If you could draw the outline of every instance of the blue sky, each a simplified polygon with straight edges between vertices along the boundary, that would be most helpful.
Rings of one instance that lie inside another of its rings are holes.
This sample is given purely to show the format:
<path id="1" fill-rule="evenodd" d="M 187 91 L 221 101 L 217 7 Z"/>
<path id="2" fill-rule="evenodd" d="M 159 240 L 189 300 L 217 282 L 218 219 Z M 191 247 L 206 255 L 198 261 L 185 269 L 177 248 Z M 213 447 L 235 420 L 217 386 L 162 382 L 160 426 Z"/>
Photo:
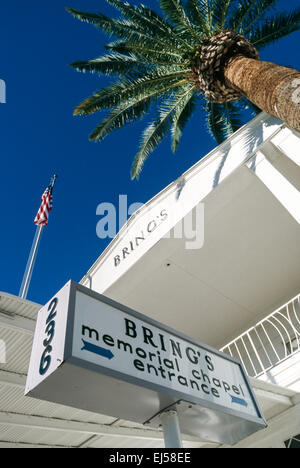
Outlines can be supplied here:
<path id="1" fill-rule="evenodd" d="M 147 201 L 216 146 L 206 131 L 198 111 L 187 128 L 178 153 L 174 156 L 171 152 L 169 138 L 164 142 L 148 161 L 139 181 L 130 181 L 130 169 L 145 122 L 135 124 L 112 134 L 100 144 L 89 143 L 87 136 L 100 120 L 100 115 L 95 115 L 87 118 L 73 117 L 74 106 L 107 83 L 106 79 L 93 75 L 76 73 L 68 64 L 76 60 L 92 58 L 103 54 L 103 45 L 109 41 L 105 35 L 91 26 L 74 19 L 65 11 L 64 6 L 90 11 L 101 11 L 108 15 L 116 12 L 102 0 L 54 0 L 47 2 L 32 0 L 24 1 L 1 1 L 0 30 L 0 79 L 5 80 L 7 88 L 7 104 L 0 104 L 1 169 L 0 198 L 1 202 L 0 291 L 18 294 L 35 230 L 33 220 L 39 207 L 40 198 L 54 171 L 60 175 L 54 193 L 54 208 L 44 233 L 28 298 L 43 304 L 70 279 L 79 281 L 109 242 L 96 237 L 96 207 L 102 202 L 118 203 L 119 194 L 128 194 L 128 203 Z M 263 51 L 260 58 L 300 69 L 299 51 L 300 33 L 298 32 Z M 281 9 L 291 9 L 299 6 L 299 0 L 282 1 L 278 2 Z M 143 0 L 148 6 L 157 8 L 157 0 Z"/>

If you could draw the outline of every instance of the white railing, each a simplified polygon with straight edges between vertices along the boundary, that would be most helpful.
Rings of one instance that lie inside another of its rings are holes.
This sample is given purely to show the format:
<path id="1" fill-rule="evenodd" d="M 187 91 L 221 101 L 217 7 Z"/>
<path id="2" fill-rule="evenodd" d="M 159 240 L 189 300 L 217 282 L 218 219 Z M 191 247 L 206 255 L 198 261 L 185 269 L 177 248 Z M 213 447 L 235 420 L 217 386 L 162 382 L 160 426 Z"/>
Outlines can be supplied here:
<path id="1" fill-rule="evenodd" d="M 274 312 L 220 350 L 226 353 L 241 360 L 247 372 L 250 377 L 258 377 L 268 371 L 300 350 L 300 295 L 299 295 Z"/>

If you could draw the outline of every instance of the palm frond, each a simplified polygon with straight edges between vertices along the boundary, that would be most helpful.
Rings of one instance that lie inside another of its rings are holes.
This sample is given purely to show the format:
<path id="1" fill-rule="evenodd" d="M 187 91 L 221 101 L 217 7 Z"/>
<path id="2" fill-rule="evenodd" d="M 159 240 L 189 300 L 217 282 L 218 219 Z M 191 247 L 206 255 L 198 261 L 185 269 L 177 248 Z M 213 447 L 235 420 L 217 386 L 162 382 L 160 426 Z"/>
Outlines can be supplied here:
<path id="1" fill-rule="evenodd" d="M 230 137 L 230 136 L 241 128 L 244 124 L 241 114 L 241 112 L 240 105 L 231 102 L 227 102 L 229 103 L 224 104 L 225 109 L 224 114 L 225 112 L 225 125 L 227 134 L 226 138 Z"/>
<path id="2" fill-rule="evenodd" d="M 140 63 L 144 62 L 157 65 L 170 65 L 183 66 L 185 67 L 189 65 L 189 61 L 184 61 L 185 59 L 184 54 L 180 55 L 174 52 L 166 52 L 160 47 L 156 47 L 154 43 L 151 49 L 149 47 L 142 44 L 131 43 L 130 41 L 125 42 L 123 41 L 118 41 L 105 45 L 105 47 L 107 50 L 124 55 L 125 54 L 133 55 L 140 57 Z"/>
<path id="3" fill-rule="evenodd" d="M 212 4 L 211 11 L 213 22 L 213 26 L 214 24 L 213 30 L 221 30 L 224 28 L 227 18 L 229 9 L 231 5 L 231 4 L 235 2 L 235 0 L 215 0 Z"/>
<path id="4" fill-rule="evenodd" d="M 135 56 L 127 56 L 115 53 L 116 54 L 110 54 L 94 59 L 86 61 L 78 61 L 71 64 L 72 67 L 81 72 L 89 72 L 108 75 L 115 74 L 127 74 L 131 70 L 139 66 L 140 62 Z"/>
<path id="5" fill-rule="evenodd" d="M 253 26 L 257 24 L 262 20 L 265 18 L 266 14 L 270 10 L 274 11 L 275 7 L 279 0 L 258 0 L 257 2 L 249 13 L 246 19 L 243 23 L 242 31 L 243 35 L 246 35 L 247 33 L 251 28 Z"/>
<path id="6" fill-rule="evenodd" d="M 206 8 L 207 15 L 207 19 L 209 24 L 210 32 L 210 36 L 212 33 L 212 0 L 203 0 L 205 4 Z"/>
<path id="7" fill-rule="evenodd" d="M 206 115 L 206 122 L 209 133 L 220 145 L 225 139 L 223 127 L 223 106 L 212 102 L 207 102 L 206 109 L 207 114 Z"/>
<path id="8" fill-rule="evenodd" d="M 162 95 L 162 91 L 154 91 L 152 90 L 138 97 L 134 97 L 118 104 L 92 133 L 91 132 L 90 139 L 92 141 L 101 141 L 111 132 L 128 124 L 138 119 L 141 119 L 148 111 L 151 104 L 155 101 L 157 97 Z M 166 88 L 166 92 L 169 92 L 173 88 L 178 87 L 185 83 L 188 80 L 182 80 Z"/>
<path id="9" fill-rule="evenodd" d="M 275 5 L 280 0 L 244 0 L 241 2 L 239 2 L 234 11 L 233 11 L 229 20 L 228 27 L 233 30 L 242 32 L 244 27 L 245 29 L 256 22 L 263 17 L 263 15 Z"/>
<path id="10" fill-rule="evenodd" d="M 141 143 L 132 168 L 132 178 L 138 177 L 146 160 L 171 129 L 172 151 L 176 152 L 185 128 L 200 101 L 198 93 L 202 95 L 205 105 L 208 129 L 213 138 L 220 144 L 243 125 L 243 120 L 247 112 L 255 115 L 261 111 L 245 97 L 234 103 L 219 104 L 205 100 L 203 89 L 211 85 L 204 72 L 206 48 L 201 49 L 204 44 L 214 44 L 214 37 L 221 38 L 217 34 L 227 30 L 231 31 L 228 37 L 235 36 L 232 31 L 243 34 L 258 50 L 300 29 L 300 7 L 288 13 L 269 16 L 270 12 L 280 0 L 157 0 L 163 12 L 162 16 L 142 4 L 132 5 L 130 0 L 106 0 L 120 12 L 120 18 L 110 18 L 101 13 L 88 13 L 73 9 L 67 9 L 71 14 L 82 21 L 92 24 L 114 38 L 106 47 L 106 55 L 90 60 L 73 62 L 72 66 L 79 71 L 97 73 L 101 75 L 118 76 L 117 80 L 92 95 L 76 108 L 74 115 L 88 115 L 98 111 L 107 110 L 107 114 L 89 137 L 94 141 L 100 141 L 113 131 L 144 117 L 154 106 L 159 109 L 157 118 L 145 129 Z M 212 51 L 207 46 L 207 56 L 222 54 L 223 44 Z M 216 93 L 207 94 L 212 99 L 221 101 Z M 225 101 L 228 95 L 224 92 L 221 98 Z M 229 50 L 224 48 L 224 61 Z M 222 77 L 220 77 L 220 90 L 222 86 Z M 232 53 L 237 52 L 232 45 Z M 216 70 L 219 65 L 216 60 Z M 223 63 L 220 57 L 219 64 Z"/>
<path id="11" fill-rule="evenodd" d="M 173 23 L 178 29 L 179 31 L 188 33 L 193 39 L 197 43 L 201 42 L 198 34 L 191 23 L 183 7 L 181 0 L 159 0 L 160 6 L 167 16 Z M 189 47 L 193 50 L 192 46 Z"/>
<path id="12" fill-rule="evenodd" d="M 92 24 L 98 27 L 99 25 L 99 21 L 101 20 L 100 15 L 94 13 L 88 12 L 86 12 L 79 10 L 71 8 L 66 8 L 66 12 L 67 11 L 73 16 L 83 22 L 88 22 L 86 23 Z M 105 15 L 101 15 L 102 18 Z"/>
<path id="13" fill-rule="evenodd" d="M 138 119 L 143 118 L 146 113 L 147 113 L 152 102 L 152 95 L 137 102 L 136 100 L 128 100 L 126 105 L 122 104 L 113 109 L 108 115 L 101 123 L 90 135 L 89 140 L 98 142 L 101 141 L 109 134 L 113 131 L 122 127 Z"/>
<path id="14" fill-rule="evenodd" d="M 182 50 L 167 39 L 163 40 L 158 37 L 152 35 L 136 24 L 127 20 L 117 20 L 106 16 L 101 13 L 94 14 L 72 9 L 67 9 L 73 16 L 84 22 L 88 22 L 101 29 L 108 35 L 114 35 L 120 39 L 125 40 L 129 40 L 133 42 L 148 44 L 150 47 L 154 43 L 159 44 L 165 48 L 165 50 L 175 50 L 181 54 Z"/>
<path id="15" fill-rule="evenodd" d="M 233 103 L 219 104 L 208 102 L 206 106 L 207 116 L 207 125 L 209 132 L 213 138 L 215 138 L 218 144 L 220 144 L 224 141 L 242 126 L 243 124 L 240 114 L 239 109 L 235 107 Z"/>
<path id="16" fill-rule="evenodd" d="M 138 26 L 149 33 L 154 37 L 158 37 L 163 40 L 173 41 L 177 46 L 184 46 L 185 48 L 189 48 L 188 44 L 183 40 L 179 36 L 173 28 L 169 25 L 157 14 L 152 10 L 142 5 L 137 6 L 133 6 L 128 3 L 121 0 L 107 0 L 108 4 L 109 3 L 123 13 L 124 16 L 134 24 Z"/>
<path id="17" fill-rule="evenodd" d="M 279 15 L 266 19 L 262 25 L 252 29 L 249 33 L 248 38 L 257 49 L 261 49 L 282 38 L 287 36 L 292 33 L 300 29 L 300 8 L 298 8 L 293 11 L 289 13 L 283 13 Z"/>
<path id="18" fill-rule="evenodd" d="M 187 0 L 186 4 L 186 8 L 187 14 L 193 24 L 197 29 L 201 29 L 206 36 L 210 36 L 210 21 L 209 12 L 207 6 L 208 6 L 205 0 Z"/>
<path id="19" fill-rule="evenodd" d="M 172 150 L 174 154 L 177 151 L 183 132 L 190 119 L 195 111 L 197 99 L 195 93 L 194 87 L 192 87 L 189 92 L 185 97 L 185 98 L 176 109 L 173 119 L 171 131 L 172 139 Z"/>
<path id="20" fill-rule="evenodd" d="M 158 69 L 141 77 L 136 79 L 124 78 L 117 83 L 107 87 L 97 92 L 92 96 L 87 99 L 77 107 L 74 113 L 76 115 L 88 115 L 104 109 L 111 108 L 134 98 L 137 100 L 142 99 L 148 95 L 152 96 L 153 93 L 162 94 L 166 93 L 168 90 L 172 90 L 174 85 L 183 79 L 185 79 L 185 75 L 182 71 L 178 72 L 168 72 L 165 70 Z"/>
<path id="21" fill-rule="evenodd" d="M 192 85 L 189 85 L 187 90 L 185 86 L 181 88 L 171 98 L 167 98 L 160 107 L 160 114 L 158 119 L 152 123 L 145 129 L 139 151 L 134 162 L 131 175 L 133 179 L 138 178 L 146 160 L 149 156 L 157 147 L 167 134 L 174 114 L 179 106 L 180 107 L 190 93 Z"/>

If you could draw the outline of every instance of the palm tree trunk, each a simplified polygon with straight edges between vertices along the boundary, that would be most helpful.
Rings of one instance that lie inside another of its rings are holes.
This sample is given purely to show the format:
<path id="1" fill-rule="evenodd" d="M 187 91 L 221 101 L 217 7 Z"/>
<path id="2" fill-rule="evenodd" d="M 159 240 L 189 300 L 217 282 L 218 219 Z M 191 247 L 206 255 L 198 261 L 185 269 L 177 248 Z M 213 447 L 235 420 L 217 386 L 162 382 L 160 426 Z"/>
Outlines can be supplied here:
<path id="1" fill-rule="evenodd" d="M 282 120 L 294 129 L 300 131 L 300 72 L 296 70 L 279 66 L 275 64 L 247 58 L 243 56 L 237 56 L 230 60 L 225 69 L 225 78 L 229 86 L 240 91 L 253 103 L 261 109 L 274 116 Z"/>

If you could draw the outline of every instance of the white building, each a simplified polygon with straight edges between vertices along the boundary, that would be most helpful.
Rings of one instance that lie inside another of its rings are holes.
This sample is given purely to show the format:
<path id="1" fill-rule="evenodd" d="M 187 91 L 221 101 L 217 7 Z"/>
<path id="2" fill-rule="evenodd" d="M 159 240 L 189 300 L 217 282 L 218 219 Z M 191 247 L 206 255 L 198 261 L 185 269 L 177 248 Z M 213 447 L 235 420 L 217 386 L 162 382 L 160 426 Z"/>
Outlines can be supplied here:
<path id="1" fill-rule="evenodd" d="M 236 444 L 236 448 L 271 448 L 300 447 L 300 366 L 300 161 L 299 150 L 300 136 L 272 117 L 261 114 L 193 167 L 139 210 L 128 222 L 82 280 L 82 284 L 177 330 L 242 360 L 269 427 Z M 36 316 L 40 306 L 0 292 L 0 361 L 3 344 L 6 363 L 0 364 L 0 447 L 60 446 L 69 447 L 163 447 L 163 433 L 134 423 L 35 400 L 23 396 Z M 184 435 L 184 447 L 218 447 L 215 443 Z M 205 215 L 203 232 L 202 216 L 203 206 Z"/>

